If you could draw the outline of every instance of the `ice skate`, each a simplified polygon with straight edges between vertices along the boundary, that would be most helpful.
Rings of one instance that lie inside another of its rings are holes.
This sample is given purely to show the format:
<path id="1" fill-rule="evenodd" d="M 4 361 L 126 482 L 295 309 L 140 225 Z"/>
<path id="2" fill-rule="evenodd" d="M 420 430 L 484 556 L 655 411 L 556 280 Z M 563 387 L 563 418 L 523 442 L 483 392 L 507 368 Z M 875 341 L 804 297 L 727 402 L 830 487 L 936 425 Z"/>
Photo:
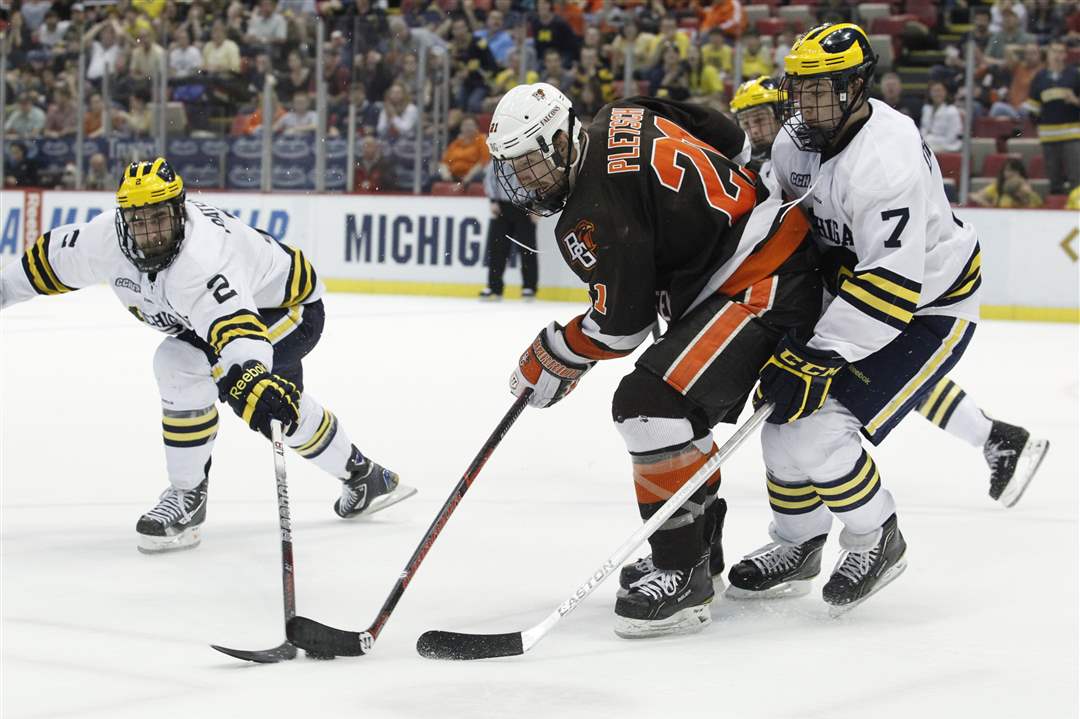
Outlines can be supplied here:
<path id="1" fill-rule="evenodd" d="M 493 302 L 502 300 L 502 292 L 497 293 L 489 287 L 482 290 L 478 295 L 478 298 L 482 301 L 486 301 Z"/>
<path id="2" fill-rule="evenodd" d="M 342 493 L 334 506 L 334 511 L 342 518 L 353 518 L 359 516 L 370 516 L 411 496 L 418 491 L 414 488 L 400 484 L 398 475 L 367 458 L 354 448 L 352 457 L 349 461 L 347 467 L 351 474 L 350 478 L 343 481 Z"/>
<path id="3" fill-rule="evenodd" d="M 156 506 L 139 518 L 136 529 L 139 536 L 138 550 L 143 553 L 152 554 L 195 548 L 201 541 L 201 524 L 205 521 L 208 479 L 204 479 L 197 487 L 191 490 L 181 490 L 171 486 L 162 493 Z"/>
<path id="4" fill-rule="evenodd" d="M 1018 502 L 1037 471 L 1049 448 L 1049 441 L 1041 439 L 1032 438 L 1026 429 L 999 421 L 994 420 L 989 438 L 984 446 L 984 456 L 991 471 L 989 495 L 999 501 L 1006 507 L 1012 507 Z"/>
<path id="5" fill-rule="evenodd" d="M 842 615 L 860 604 L 897 578 L 906 568 L 906 543 L 898 528 L 896 515 L 892 514 L 881 528 L 881 536 L 873 547 L 866 551 L 845 551 L 841 556 L 829 580 L 823 588 L 823 599 L 830 604 L 830 615 L 834 617 Z"/>
<path id="6" fill-rule="evenodd" d="M 698 632 L 711 623 L 710 603 L 714 595 L 713 587 L 708 574 L 708 558 L 703 558 L 695 567 L 682 570 L 668 570 L 656 569 L 632 584 L 626 592 L 617 598 L 615 609 L 615 632 L 618 636 L 630 639 Z"/>
<path id="7" fill-rule="evenodd" d="M 719 497 L 709 510 L 712 514 L 712 521 L 706 528 L 712 527 L 710 531 L 711 536 L 709 562 L 709 569 L 715 592 L 723 591 L 724 587 L 723 571 L 725 568 L 722 544 L 722 531 L 727 509 L 726 501 Z M 621 592 L 629 589 L 632 584 L 656 569 L 650 554 L 622 567 L 619 576 L 619 581 Z"/>
<path id="8" fill-rule="evenodd" d="M 766 599 L 803 596 L 809 593 L 811 582 L 820 572 L 822 550 L 827 537 L 824 533 L 801 544 L 775 542 L 765 546 L 748 555 L 730 569 L 728 578 L 729 582 L 725 597 L 731 599 Z"/>

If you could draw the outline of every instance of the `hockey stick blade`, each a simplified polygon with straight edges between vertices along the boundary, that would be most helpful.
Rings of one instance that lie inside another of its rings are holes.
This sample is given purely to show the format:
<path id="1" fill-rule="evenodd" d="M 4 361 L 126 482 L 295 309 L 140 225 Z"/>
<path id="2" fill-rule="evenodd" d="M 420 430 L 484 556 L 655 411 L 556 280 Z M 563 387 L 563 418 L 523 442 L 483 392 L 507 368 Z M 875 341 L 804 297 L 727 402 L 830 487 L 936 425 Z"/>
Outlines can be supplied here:
<path id="1" fill-rule="evenodd" d="M 439 631 L 426 631 L 417 642 L 417 652 L 428 658 L 464 660 L 520 655 L 530 650 L 563 618 L 587 597 L 630 556 L 631 552 L 653 534 L 662 523 L 666 522 L 721 465 L 765 420 L 772 411 L 773 405 L 769 403 L 758 408 L 732 435 L 704 465 L 681 487 L 604 562 L 576 591 L 539 623 L 522 632 L 490 635 L 484 635 Z"/>
<path id="2" fill-rule="evenodd" d="M 337 629 L 302 616 L 295 616 L 286 623 L 286 633 L 289 640 L 304 648 L 308 655 L 316 657 L 355 656 L 362 656 L 369 652 L 373 643 L 373 638 L 369 632 L 354 632 Z"/>
<path id="3" fill-rule="evenodd" d="M 297 649 L 291 642 L 287 641 L 274 648 L 266 650 L 243 650 L 233 649 L 217 645 L 211 645 L 212 648 L 229 656 L 251 662 L 264 664 L 275 663 L 294 659 L 297 654 Z"/>
<path id="4" fill-rule="evenodd" d="M 417 651 L 421 656 L 432 659 L 453 660 L 471 660 L 522 655 L 524 651 L 521 632 L 479 635 L 433 630 L 421 635 L 417 642 Z"/>

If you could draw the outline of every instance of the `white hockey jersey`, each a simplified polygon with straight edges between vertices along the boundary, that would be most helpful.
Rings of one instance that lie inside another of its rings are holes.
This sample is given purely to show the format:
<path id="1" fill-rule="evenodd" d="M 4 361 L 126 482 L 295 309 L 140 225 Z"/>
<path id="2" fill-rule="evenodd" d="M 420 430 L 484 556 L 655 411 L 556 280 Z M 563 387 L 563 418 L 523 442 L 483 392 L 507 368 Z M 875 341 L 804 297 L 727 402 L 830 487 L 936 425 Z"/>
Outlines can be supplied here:
<path id="1" fill-rule="evenodd" d="M 198 201 L 186 201 L 185 237 L 177 258 L 160 273 L 141 273 L 122 253 L 116 236 L 115 211 L 102 213 L 88 222 L 60 226 L 47 232 L 28 248 L 20 263 L 9 263 L 0 274 L 0 309 L 39 295 L 53 295 L 107 282 L 124 306 L 141 322 L 173 336 L 190 330 L 220 358 L 215 375 L 248 360 L 259 360 L 270 370 L 273 366 L 273 344 L 299 324 L 299 312 L 286 312 L 269 328 L 259 310 L 296 307 L 319 300 L 325 288 L 301 251 L 280 243 L 220 209 Z"/>
<path id="2" fill-rule="evenodd" d="M 811 218 L 818 247 L 824 252 L 850 251 L 836 295 L 820 317 L 809 345 L 815 349 L 833 351 L 854 362 L 882 349 L 906 327 L 913 315 L 934 314 L 978 321 L 981 259 L 975 229 L 956 217 L 945 195 L 939 165 L 909 118 L 881 102 L 870 99 L 871 115 L 846 146 L 822 164 L 820 153 L 799 151 L 786 131 L 780 130 L 773 144 L 771 170 L 788 197 L 798 199 Z"/>

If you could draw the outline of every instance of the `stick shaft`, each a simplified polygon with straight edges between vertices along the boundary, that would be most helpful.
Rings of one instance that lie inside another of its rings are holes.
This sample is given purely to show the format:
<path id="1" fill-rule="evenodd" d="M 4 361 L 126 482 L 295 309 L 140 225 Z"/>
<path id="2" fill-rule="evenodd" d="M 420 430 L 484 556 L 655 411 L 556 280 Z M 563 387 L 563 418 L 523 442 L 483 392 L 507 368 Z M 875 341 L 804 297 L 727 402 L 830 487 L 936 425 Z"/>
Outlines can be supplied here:
<path id="1" fill-rule="evenodd" d="M 285 622 L 296 615 L 296 607 L 293 550 L 284 448 L 282 423 L 274 419 L 271 423 L 271 434 L 274 462 L 281 545 L 283 603 Z"/>
<path id="2" fill-rule="evenodd" d="M 689 498 L 721 465 L 765 420 L 772 411 L 772 404 L 766 404 L 759 408 L 678 491 L 673 494 L 652 517 L 644 523 L 571 595 L 540 623 L 522 633 L 523 651 L 527 651 L 544 637 L 558 621 L 568 614 L 601 584 L 609 576 L 618 569 L 634 550 L 649 537 L 681 507 Z"/>
<path id="3" fill-rule="evenodd" d="M 481 470 L 526 406 L 530 392 L 527 391 L 513 403 L 482 447 L 451 493 L 419 543 L 383 605 L 375 621 L 367 631 L 374 640 L 382 630 L 411 580 L 452 514 Z"/>

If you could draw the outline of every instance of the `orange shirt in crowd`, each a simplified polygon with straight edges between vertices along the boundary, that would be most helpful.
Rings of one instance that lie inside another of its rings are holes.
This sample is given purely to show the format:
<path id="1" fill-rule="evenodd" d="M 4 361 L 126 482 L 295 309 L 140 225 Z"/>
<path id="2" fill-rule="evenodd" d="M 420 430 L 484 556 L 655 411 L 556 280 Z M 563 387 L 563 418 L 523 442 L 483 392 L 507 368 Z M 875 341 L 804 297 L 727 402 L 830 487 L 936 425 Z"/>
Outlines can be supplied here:
<path id="1" fill-rule="evenodd" d="M 714 27 L 719 27 L 724 34 L 733 37 L 739 36 L 747 29 L 748 21 L 739 0 L 716 0 L 703 14 L 699 32 L 704 33 Z"/>
<path id="2" fill-rule="evenodd" d="M 489 154 L 484 134 L 477 133 L 473 141 L 467 142 L 459 137 L 449 144 L 442 159 L 443 163 L 447 165 L 454 177 L 459 179 L 463 177 L 477 164 L 487 163 L 489 159 Z"/>
<path id="3" fill-rule="evenodd" d="M 582 7 L 574 0 L 555 4 L 554 9 L 556 13 L 564 19 L 578 37 L 582 37 L 584 34 L 586 23 Z"/>

